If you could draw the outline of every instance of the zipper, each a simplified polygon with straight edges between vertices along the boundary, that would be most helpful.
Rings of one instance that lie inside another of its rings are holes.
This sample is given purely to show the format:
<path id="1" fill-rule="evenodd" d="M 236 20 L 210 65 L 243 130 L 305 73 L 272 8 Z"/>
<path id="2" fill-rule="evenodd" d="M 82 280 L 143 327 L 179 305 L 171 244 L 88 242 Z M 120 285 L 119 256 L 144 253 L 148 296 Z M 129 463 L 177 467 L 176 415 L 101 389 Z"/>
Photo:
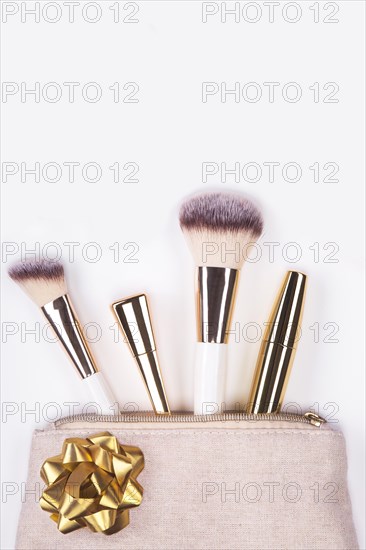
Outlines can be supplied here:
<path id="1" fill-rule="evenodd" d="M 188 413 L 173 413 L 170 415 L 156 415 L 147 411 L 137 413 L 136 412 L 114 415 L 79 414 L 62 418 L 53 423 L 55 428 L 67 424 L 79 422 L 84 422 L 93 423 L 97 422 L 110 423 L 206 423 L 224 421 L 284 421 L 310 424 L 317 427 L 321 427 L 327 421 L 312 411 L 307 412 L 303 415 L 292 413 L 278 413 L 266 414 L 262 413 L 258 414 L 229 412 L 227 413 L 207 415 L 196 415 Z"/>

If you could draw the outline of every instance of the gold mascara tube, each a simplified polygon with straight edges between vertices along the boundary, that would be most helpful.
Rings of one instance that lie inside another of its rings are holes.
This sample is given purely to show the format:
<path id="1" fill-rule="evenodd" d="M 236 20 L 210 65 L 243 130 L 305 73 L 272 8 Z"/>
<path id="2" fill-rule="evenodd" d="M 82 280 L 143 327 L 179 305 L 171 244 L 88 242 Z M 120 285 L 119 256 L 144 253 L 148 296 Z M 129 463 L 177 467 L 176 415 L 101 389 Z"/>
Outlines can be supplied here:
<path id="1" fill-rule="evenodd" d="M 290 270 L 286 275 L 272 310 L 261 345 L 254 376 L 247 409 L 247 413 L 276 413 L 280 411 L 286 390 L 301 330 L 300 325 L 302 318 L 307 279 L 305 274 Z"/>

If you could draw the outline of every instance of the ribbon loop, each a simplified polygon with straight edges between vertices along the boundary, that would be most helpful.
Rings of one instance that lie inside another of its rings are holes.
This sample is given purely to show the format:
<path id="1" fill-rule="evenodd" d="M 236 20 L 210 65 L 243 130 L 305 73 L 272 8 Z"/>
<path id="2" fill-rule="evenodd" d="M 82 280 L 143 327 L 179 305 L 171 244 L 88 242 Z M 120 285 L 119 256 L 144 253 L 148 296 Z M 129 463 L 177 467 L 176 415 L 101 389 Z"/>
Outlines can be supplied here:
<path id="1" fill-rule="evenodd" d="M 120 444 L 115 436 L 106 431 L 87 438 L 70 438 L 65 440 L 61 454 L 47 459 L 41 469 L 41 477 L 47 485 L 40 500 L 40 505 L 43 510 L 51 514 L 50 518 L 55 521 L 60 532 L 66 534 L 87 526 L 92 532 L 99 532 L 109 535 L 117 532 L 129 525 L 129 509 L 141 505 L 144 490 L 136 479 L 144 466 L 144 456 L 139 448 Z"/>

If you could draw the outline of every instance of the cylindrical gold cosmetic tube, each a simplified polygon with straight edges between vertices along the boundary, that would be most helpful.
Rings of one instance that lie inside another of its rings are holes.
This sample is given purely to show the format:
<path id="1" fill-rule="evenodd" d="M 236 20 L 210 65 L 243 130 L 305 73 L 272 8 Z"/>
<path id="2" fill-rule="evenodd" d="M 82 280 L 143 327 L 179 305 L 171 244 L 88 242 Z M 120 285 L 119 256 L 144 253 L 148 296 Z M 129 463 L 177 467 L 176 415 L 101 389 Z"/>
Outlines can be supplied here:
<path id="1" fill-rule="evenodd" d="M 300 325 L 302 318 L 307 278 L 303 273 L 289 271 L 286 275 L 271 313 L 260 349 L 247 408 L 247 413 L 275 413 L 280 411 L 288 382 L 301 330 Z"/>
<path id="2" fill-rule="evenodd" d="M 170 414 L 170 411 L 165 391 L 157 355 L 153 330 L 149 312 L 147 299 L 145 295 L 141 294 L 118 301 L 112 304 L 112 308 L 115 314 L 129 345 L 131 351 L 137 363 L 142 376 L 152 404 L 156 414 Z"/>

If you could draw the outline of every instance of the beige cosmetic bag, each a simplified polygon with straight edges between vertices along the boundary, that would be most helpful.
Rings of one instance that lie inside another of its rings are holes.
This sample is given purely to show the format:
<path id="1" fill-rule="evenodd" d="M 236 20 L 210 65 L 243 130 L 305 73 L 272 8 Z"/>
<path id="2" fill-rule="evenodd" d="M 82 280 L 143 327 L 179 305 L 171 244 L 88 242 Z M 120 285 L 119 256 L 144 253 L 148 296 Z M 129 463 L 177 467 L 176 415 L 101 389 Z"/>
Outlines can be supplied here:
<path id="1" fill-rule="evenodd" d="M 123 444 L 140 447 L 145 456 L 145 467 L 137 478 L 144 491 L 143 500 L 140 506 L 131 510 L 129 526 L 110 536 L 92 532 L 85 528 L 66 534 L 60 533 L 48 513 L 41 509 L 36 499 L 29 498 L 24 502 L 19 523 L 16 548 L 20 550 L 80 549 L 187 550 L 193 549 L 308 550 L 350 550 L 358 548 L 347 485 L 347 464 L 344 436 L 329 424 L 320 422 L 316 415 L 300 416 L 290 414 L 262 415 L 229 414 L 200 417 L 187 414 L 164 418 L 141 413 L 116 417 L 79 416 L 62 419 L 50 428 L 34 432 L 27 489 L 44 486 L 39 473 L 43 462 L 49 457 L 59 454 L 65 438 L 88 437 L 100 432 L 109 431 Z"/>

